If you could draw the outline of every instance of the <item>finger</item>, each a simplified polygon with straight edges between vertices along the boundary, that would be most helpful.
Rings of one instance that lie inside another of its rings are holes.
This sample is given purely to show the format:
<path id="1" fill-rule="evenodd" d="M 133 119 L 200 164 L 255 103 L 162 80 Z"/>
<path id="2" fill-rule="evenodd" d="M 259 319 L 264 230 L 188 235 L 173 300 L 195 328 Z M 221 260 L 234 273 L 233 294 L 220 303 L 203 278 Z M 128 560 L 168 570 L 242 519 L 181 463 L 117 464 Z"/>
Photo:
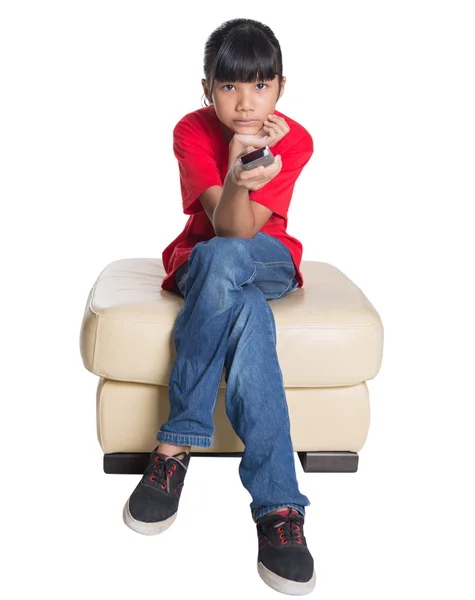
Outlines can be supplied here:
<path id="1" fill-rule="evenodd" d="M 290 127 L 282 117 L 279 117 L 275 115 L 269 115 L 269 119 L 273 120 L 269 122 L 272 122 L 280 127 L 284 133 L 288 133 L 289 130 L 290 132 Z"/>
<path id="2" fill-rule="evenodd" d="M 269 118 L 273 120 L 273 121 L 282 125 L 288 126 L 284 118 L 276 115 L 269 115 Z"/>
<path id="3" fill-rule="evenodd" d="M 274 142 L 284 137 L 286 133 L 282 130 L 276 127 L 272 127 L 267 130 L 268 135 L 272 140 Z"/>
<path id="4" fill-rule="evenodd" d="M 246 181 L 247 181 L 255 177 L 259 174 L 260 167 L 255 167 L 255 168 L 248 170 L 243 170 L 240 175 L 241 180 Z"/>
<path id="5" fill-rule="evenodd" d="M 270 130 L 272 130 L 278 132 L 280 131 L 280 129 L 279 125 L 270 121 L 265 121 L 266 127 Z"/>
<path id="6" fill-rule="evenodd" d="M 267 138 L 265 139 L 269 138 L 273 141 L 277 139 L 279 137 L 278 133 L 274 130 L 270 129 L 267 129 L 266 134 L 267 134 Z M 268 142 L 267 145 L 269 145 Z"/>
<path id="7" fill-rule="evenodd" d="M 280 126 L 286 125 L 286 123 L 284 119 L 275 115 L 269 115 L 268 120 L 269 118 L 269 121 Z"/>
<path id="8" fill-rule="evenodd" d="M 275 155 L 274 160 L 271 164 L 264 167 L 263 168 L 262 166 L 263 172 L 271 172 L 277 168 L 281 168 L 281 159 L 280 155 Z"/>

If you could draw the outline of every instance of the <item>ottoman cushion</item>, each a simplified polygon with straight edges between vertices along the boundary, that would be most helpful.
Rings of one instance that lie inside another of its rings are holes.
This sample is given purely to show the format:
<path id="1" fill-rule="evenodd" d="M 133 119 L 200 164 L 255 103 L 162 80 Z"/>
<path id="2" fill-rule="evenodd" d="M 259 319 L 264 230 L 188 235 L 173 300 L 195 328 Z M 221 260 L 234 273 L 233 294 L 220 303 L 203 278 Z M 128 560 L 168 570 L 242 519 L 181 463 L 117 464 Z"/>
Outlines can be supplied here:
<path id="1" fill-rule="evenodd" d="M 360 289 L 337 268 L 328 263 L 313 261 L 302 261 L 301 268 L 305 278 L 304 287 L 293 291 L 286 297 L 268 302 L 275 317 L 277 336 L 277 350 L 285 387 L 310 387 L 350 386 L 375 378 L 382 364 L 383 328 L 378 313 Z M 112 262 L 100 273 L 88 296 L 82 323 L 80 339 L 81 354 L 85 367 L 91 372 L 105 379 L 167 386 L 175 355 L 173 340 L 173 326 L 185 300 L 179 293 L 161 290 L 161 283 L 166 274 L 160 258 L 127 258 Z M 225 387 L 224 371 L 220 387 Z"/>

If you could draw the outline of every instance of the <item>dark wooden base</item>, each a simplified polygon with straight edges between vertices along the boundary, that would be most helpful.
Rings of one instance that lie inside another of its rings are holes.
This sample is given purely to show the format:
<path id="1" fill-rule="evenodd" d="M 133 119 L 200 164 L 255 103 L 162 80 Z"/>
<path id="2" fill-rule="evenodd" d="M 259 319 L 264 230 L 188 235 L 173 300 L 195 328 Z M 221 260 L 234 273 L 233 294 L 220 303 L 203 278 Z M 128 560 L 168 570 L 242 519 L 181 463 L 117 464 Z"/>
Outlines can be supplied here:
<path id="1" fill-rule="evenodd" d="M 328 451 L 322 452 L 302 451 L 297 453 L 302 465 L 304 472 L 356 472 L 358 467 L 358 454 L 354 452 L 338 451 Z M 151 454 L 139 452 L 137 453 L 114 453 L 104 454 L 103 468 L 105 473 L 110 474 L 143 474 L 147 466 Z M 207 452 L 191 451 L 191 457 L 199 456 L 228 457 L 242 457 L 242 452 L 219 453 Z"/>
<path id="2" fill-rule="evenodd" d="M 352 473 L 357 472 L 359 457 L 356 452 L 340 451 L 321 451 L 319 452 L 305 451 L 297 453 L 301 462 L 304 472 L 341 472 Z"/>

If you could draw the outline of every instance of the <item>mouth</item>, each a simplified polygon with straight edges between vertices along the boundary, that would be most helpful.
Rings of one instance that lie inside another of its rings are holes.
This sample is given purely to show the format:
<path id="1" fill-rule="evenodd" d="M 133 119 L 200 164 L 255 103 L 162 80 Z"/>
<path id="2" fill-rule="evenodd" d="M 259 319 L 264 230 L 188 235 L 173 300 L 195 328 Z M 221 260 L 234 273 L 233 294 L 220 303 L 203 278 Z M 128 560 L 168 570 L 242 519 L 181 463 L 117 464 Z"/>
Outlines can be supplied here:
<path id="1" fill-rule="evenodd" d="M 234 120 L 235 123 L 239 125 L 254 125 L 260 122 L 257 120 Z"/>

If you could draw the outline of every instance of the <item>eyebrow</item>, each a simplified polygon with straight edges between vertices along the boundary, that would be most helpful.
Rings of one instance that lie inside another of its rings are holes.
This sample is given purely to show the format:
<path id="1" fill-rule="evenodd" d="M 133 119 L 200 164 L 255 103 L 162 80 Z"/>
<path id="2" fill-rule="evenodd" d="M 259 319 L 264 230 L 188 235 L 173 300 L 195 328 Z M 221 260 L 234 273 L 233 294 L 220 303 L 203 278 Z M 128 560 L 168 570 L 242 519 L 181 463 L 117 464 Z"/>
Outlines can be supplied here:
<path id="1" fill-rule="evenodd" d="M 271 82 L 274 80 L 268 79 L 263 79 L 255 82 L 250 82 L 246 84 L 250 85 L 253 84 L 255 85 L 260 83 L 264 83 Z M 223 85 L 227 85 L 230 84 L 234 85 L 235 84 L 243 84 L 246 82 L 232 81 L 225 81 L 220 83 Z"/>

